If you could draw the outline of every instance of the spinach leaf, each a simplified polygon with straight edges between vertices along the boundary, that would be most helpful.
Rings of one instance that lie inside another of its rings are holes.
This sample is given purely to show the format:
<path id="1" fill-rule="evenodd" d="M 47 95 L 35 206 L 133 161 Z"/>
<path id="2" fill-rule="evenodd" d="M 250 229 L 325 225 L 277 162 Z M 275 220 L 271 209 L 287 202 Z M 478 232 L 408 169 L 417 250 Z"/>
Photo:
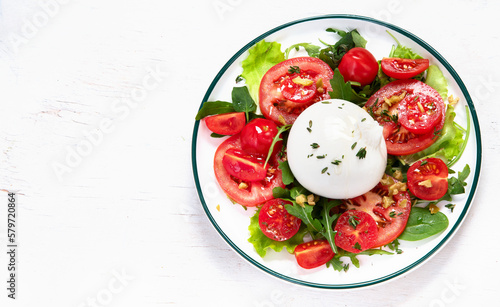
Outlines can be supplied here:
<path id="1" fill-rule="evenodd" d="M 288 185 L 294 182 L 294 176 L 290 169 L 289 165 L 287 161 L 282 161 L 284 162 L 280 162 L 278 167 L 282 172 L 282 180 L 285 185 Z"/>
<path id="2" fill-rule="evenodd" d="M 439 212 L 432 214 L 428 209 L 424 208 L 417 207 L 413 207 L 410 213 L 406 228 L 403 232 L 398 238 L 400 240 L 412 241 L 416 241 L 424 239 L 437 234 L 443 231 L 448 227 L 449 223 L 448 219 L 445 214 Z"/>
<path id="3" fill-rule="evenodd" d="M 257 108 L 256 104 L 250 95 L 248 88 L 249 87 L 244 86 L 240 87 L 234 87 L 232 91 L 232 98 L 233 106 L 236 112 L 245 112 L 247 120 L 248 121 L 250 112 L 255 112 Z"/>
<path id="4" fill-rule="evenodd" d="M 229 102 L 223 101 L 206 101 L 208 102 L 204 102 L 201 108 L 198 112 L 195 118 L 197 120 L 199 120 L 205 117 L 212 115 L 227 113 L 236 111 L 235 110 L 233 104 Z"/>

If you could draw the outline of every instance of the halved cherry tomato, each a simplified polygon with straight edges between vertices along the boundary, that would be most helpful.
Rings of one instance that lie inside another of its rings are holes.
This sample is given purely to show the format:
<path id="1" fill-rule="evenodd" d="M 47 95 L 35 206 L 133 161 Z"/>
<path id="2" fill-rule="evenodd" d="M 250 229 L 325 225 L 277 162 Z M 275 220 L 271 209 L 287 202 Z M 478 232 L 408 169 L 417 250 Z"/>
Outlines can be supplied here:
<path id="1" fill-rule="evenodd" d="M 259 226 L 263 233 L 269 238 L 276 241 L 282 241 L 287 240 L 294 236 L 299 230 L 301 223 L 300 219 L 288 213 L 284 205 L 293 203 L 280 199 L 273 199 L 266 202 L 261 208 L 259 214 Z"/>
<path id="2" fill-rule="evenodd" d="M 332 91 L 330 80 L 333 76 L 333 71 L 326 63 L 316 58 L 310 57 L 298 57 L 286 60 L 274 66 L 266 72 L 261 81 L 259 92 L 259 102 L 262 113 L 265 117 L 272 120 L 279 125 L 292 124 L 301 112 L 314 103 L 323 100 L 331 98 L 327 92 Z"/>
<path id="3" fill-rule="evenodd" d="M 429 59 L 415 59 L 393 58 L 384 58 L 381 62 L 381 68 L 384 73 L 388 76 L 397 79 L 406 79 L 414 77 L 426 70 L 429 66 Z"/>
<path id="4" fill-rule="evenodd" d="M 432 97 L 423 93 L 415 95 L 407 95 L 399 104 L 398 110 L 399 114 L 399 120 L 402 126 L 406 128 L 409 131 L 416 134 L 423 134 L 431 131 L 440 121 L 443 114 L 444 103 L 442 103 L 442 100 L 437 101 Z"/>
<path id="5" fill-rule="evenodd" d="M 204 119 L 209 130 L 215 133 L 222 135 L 233 135 L 238 133 L 242 130 L 245 125 L 246 121 L 245 114 L 244 112 L 230 112 L 232 113 L 227 113 L 209 116 Z"/>
<path id="6" fill-rule="evenodd" d="M 406 79 L 404 80 L 397 80 L 390 83 L 383 87 L 370 97 L 365 106 L 368 112 L 384 127 L 383 132 L 388 153 L 392 155 L 406 155 L 415 153 L 428 147 L 435 142 L 444 124 L 445 116 L 445 112 L 444 101 L 438 92 L 428 85 L 420 81 L 413 79 Z M 441 113 L 440 119 L 434 127 L 428 133 L 418 134 L 411 132 L 401 125 L 399 118 L 399 103 L 406 97 L 416 97 L 422 95 L 432 98 L 435 104 L 439 104 L 443 105 L 439 109 Z"/>
<path id="7" fill-rule="evenodd" d="M 220 186 L 229 197 L 236 202 L 241 205 L 250 207 L 259 205 L 273 198 L 273 187 L 285 187 L 282 180 L 281 170 L 278 168 L 280 160 L 278 154 L 273 154 L 268 162 L 269 167 L 267 176 L 264 180 L 247 182 L 230 175 L 226 170 L 223 164 L 223 158 L 226 152 L 231 148 L 241 150 L 240 134 L 236 134 L 223 141 L 216 150 L 214 158 L 214 170 L 216 178 Z"/>
<path id="8" fill-rule="evenodd" d="M 230 175 L 235 177 L 244 181 L 257 181 L 265 179 L 267 172 L 267 167 L 264 167 L 264 159 L 255 157 L 241 150 L 232 148 L 227 150 L 223 158 L 222 162 L 225 169 Z"/>
<path id="9" fill-rule="evenodd" d="M 424 200 L 435 200 L 439 199 L 445 195 L 448 189 L 448 169 L 445 163 L 440 158 L 428 158 L 416 162 L 411 165 L 407 173 L 407 177 L 408 187 L 411 193 L 415 195 L 415 196 Z"/>
<path id="10" fill-rule="evenodd" d="M 372 83 L 378 73 L 379 67 L 378 63 L 374 56 L 366 49 L 361 47 L 356 47 L 351 49 L 343 56 L 338 68 L 343 77 L 345 81 L 352 81 L 360 83 L 361 87 Z"/>
<path id="11" fill-rule="evenodd" d="M 329 244 L 328 240 L 314 240 L 300 244 L 295 248 L 294 253 L 297 263 L 303 268 L 308 269 L 312 269 L 320 266 L 325 264 L 332 259 L 335 255 Z"/>
<path id="12" fill-rule="evenodd" d="M 254 154 L 260 155 L 267 156 L 270 147 L 274 138 L 278 132 L 277 126 L 272 120 L 260 118 L 258 118 L 251 121 L 242 129 L 241 134 L 241 143 L 243 150 L 249 153 Z M 275 149 L 281 149 L 281 142 L 275 144 Z"/>
<path id="13" fill-rule="evenodd" d="M 358 253 L 369 248 L 373 247 L 376 242 L 378 233 L 377 225 L 373 217 L 369 214 L 363 211 L 353 210 L 348 210 L 340 216 L 334 229 L 338 232 L 335 237 L 335 244 L 339 247 L 349 252 Z"/>
<path id="14" fill-rule="evenodd" d="M 378 247 L 383 246 L 395 240 L 404 230 L 406 226 L 411 209 L 411 200 L 409 195 L 404 186 L 404 184 L 389 176 L 385 176 L 381 183 L 370 191 L 360 196 L 346 201 L 347 209 L 355 209 L 359 211 L 365 212 L 373 217 L 376 222 L 378 229 L 377 234 L 377 238 L 372 247 Z M 384 196 L 386 198 L 384 203 Z"/>

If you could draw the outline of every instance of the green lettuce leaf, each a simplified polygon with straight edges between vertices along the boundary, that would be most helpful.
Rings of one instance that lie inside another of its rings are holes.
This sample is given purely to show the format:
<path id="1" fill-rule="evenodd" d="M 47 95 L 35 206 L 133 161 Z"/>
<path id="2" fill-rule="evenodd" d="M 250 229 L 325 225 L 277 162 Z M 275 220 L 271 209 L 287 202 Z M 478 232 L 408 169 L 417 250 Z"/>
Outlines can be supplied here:
<path id="1" fill-rule="evenodd" d="M 281 44 L 274 42 L 267 42 L 262 40 L 249 49 L 249 54 L 247 58 L 242 61 L 242 65 L 243 71 L 241 75 L 246 81 L 246 83 L 249 88 L 250 93 L 254 101 L 259 101 L 258 96 L 260 83 L 263 76 L 271 67 L 285 60 L 284 54 L 281 50 Z"/>
<path id="2" fill-rule="evenodd" d="M 427 74 L 425 82 L 427 84 L 433 88 L 440 94 L 444 101 L 447 101 L 448 95 L 448 83 L 446 79 L 441 71 L 438 66 L 434 65 L 430 65 L 427 71 Z"/>
<path id="3" fill-rule="evenodd" d="M 263 258 L 266 254 L 268 249 L 271 249 L 277 252 L 281 252 L 285 248 L 289 253 L 293 253 L 296 246 L 303 243 L 303 238 L 307 231 L 305 227 L 301 227 L 297 233 L 291 238 L 287 240 L 283 241 L 276 241 L 271 239 L 264 235 L 260 228 L 258 218 L 260 210 L 257 210 L 254 216 L 249 220 L 251 221 L 248 229 L 250 233 L 249 242 L 252 243 L 257 253 Z"/>

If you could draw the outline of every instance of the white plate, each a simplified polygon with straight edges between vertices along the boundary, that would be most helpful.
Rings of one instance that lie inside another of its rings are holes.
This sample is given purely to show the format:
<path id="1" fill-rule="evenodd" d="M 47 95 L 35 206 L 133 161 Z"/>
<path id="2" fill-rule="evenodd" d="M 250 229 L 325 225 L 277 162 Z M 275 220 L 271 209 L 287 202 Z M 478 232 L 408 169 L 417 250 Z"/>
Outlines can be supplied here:
<path id="1" fill-rule="evenodd" d="M 215 78 L 202 101 L 224 100 L 231 101 L 231 91 L 237 76 L 241 74 L 241 61 L 246 58 L 249 48 L 261 40 L 281 42 L 282 51 L 292 44 L 306 42 L 321 45 L 318 39 L 332 43 L 336 42 L 335 34 L 324 31 L 330 27 L 344 30 L 357 29 L 368 42 L 366 46 L 378 60 L 388 55 L 395 42 L 387 31 L 396 37 L 401 44 L 410 48 L 440 67 L 449 83 L 449 93 L 461 99 L 456 108 L 456 121 L 465 128 L 467 107 L 471 115 L 470 136 L 466 149 L 462 157 L 452 168 L 460 172 L 467 163 L 472 170 L 467 180 L 466 193 L 454 198 L 455 208 L 453 212 L 446 208 L 441 211 L 448 216 L 450 224 L 446 231 L 429 239 L 415 242 L 400 241 L 403 254 L 391 255 L 358 256 L 360 269 L 350 265 L 348 272 L 338 272 L 325 266 L 311 270 L 302 269 L 296 263 L 294 256 L 285 251 L 279 253 L 269 250 L 263 259 L 255 251 L 252 244 L 247 241 L 249 236 L 248 229 L 250 218 L 255 212 L 254 208 L 245 209 L 241 206 L 232 204 L 216 182 L 213 169 L 213 158 L 216 148 L 223 140 L 210 137 L 210 131 L 198 121 L 195 122 L 192 145 L 192 165 L 197 188 L 201 203 L 208 217 L 218 232 L 231 247 L 246 260 L 274 276 L 290 282 L 313 287 L 336 289 L 351 289 L 379 284 L 403 275 L 428 260 L 451 239 L 453 235 L 464 220 L 470 208 L 478 182 L 481 163 L 481 143 L 478 119 L 470 96 L 463 82 L 448 62 L 434 49 L 418 37 L 396 26 L 366 17 L 347 15 L 326 15 L 290 22 L 264 33 L 245 46 L 230 59 Z"/>

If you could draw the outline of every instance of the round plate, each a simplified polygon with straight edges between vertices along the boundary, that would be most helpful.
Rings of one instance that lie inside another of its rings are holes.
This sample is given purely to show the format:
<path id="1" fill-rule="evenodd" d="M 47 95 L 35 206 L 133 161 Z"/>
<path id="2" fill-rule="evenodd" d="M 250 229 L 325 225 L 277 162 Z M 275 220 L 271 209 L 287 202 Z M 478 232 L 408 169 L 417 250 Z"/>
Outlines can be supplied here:
<path id="1" fill-rule="evenodd" d="M 195 121 L 192 144 L 192 163 L 195 181 L 200 200 L 209 219 L 218 232 L 231 247 L 246 260 L 269 274 L 287 281 L 307 286 L 332 289 L 348 289 L 371 286 L 399 277 L 417 267 L 429 259 L 450 240 L 465 218 L 470 208 L 478 182 L 481 163 L 481 142 L 478 119 L 470 96 L 463 82 L 453 68 L 436 50 L 419 38 L 405 30 L 393 25 L 366 17 L 347 15 L 327 15 L 294 21 L 275 28 L 259 36 L 238 51 L 222 68 L 209 87 L 202 101 L 211 101 L 218 100 L 231 101 L 231 91 L 237 76 L 241 74 L 241 61 L 246 58 L 249 48 L 261 40 L 281 42 L 282 51 L 293 44 L 307 42 L 321 46 L 319 39 L 333 44 L 338 38 L 335 34 L 324 31 L 329 27 L 344 30 L 357 29 L 368 42 L 366 46 L 378 60 L 388 55 L 392 46 L 396 44 L 389 32 L 403 45 L 411 48 L 433 64 L 438 65 L 448 80 L 449 94 L 461 98 L 455 109 L 457 115 L 455 120 L 464 128 L 467 124 L 467 112 L 470 112 L 470 135 L 466 149 L 460 160 L 452 168 L 460 172 L 467 163 L 472 171 L 467 179 L 466 193 L 454 198 L 453 203 L 457 205 L 452 212 L 441 204 L 442 210 L 448 217 L 450 224 L 444 232 L 427 239 L 414 242 L 400 241 L 403 254 L 364 256 L 358 256 L 360 267 L 356 268 L 352 264 L 347 272 L 339 272 L 325 266 L 310 270 L 302 269 L 297 265 L 293 255 L 285 251 L 279 253 L 269 250 L 263 259 L 255 251 L 252 244 L 248 242 L 250 217 L 254 214 L 255 208 L 246 209 L 230 201 L 219 187 L 214 175 L 213 160 L 215 150 L 222 140 L 210 137 L 210 132 L 202 122 Z"/>

